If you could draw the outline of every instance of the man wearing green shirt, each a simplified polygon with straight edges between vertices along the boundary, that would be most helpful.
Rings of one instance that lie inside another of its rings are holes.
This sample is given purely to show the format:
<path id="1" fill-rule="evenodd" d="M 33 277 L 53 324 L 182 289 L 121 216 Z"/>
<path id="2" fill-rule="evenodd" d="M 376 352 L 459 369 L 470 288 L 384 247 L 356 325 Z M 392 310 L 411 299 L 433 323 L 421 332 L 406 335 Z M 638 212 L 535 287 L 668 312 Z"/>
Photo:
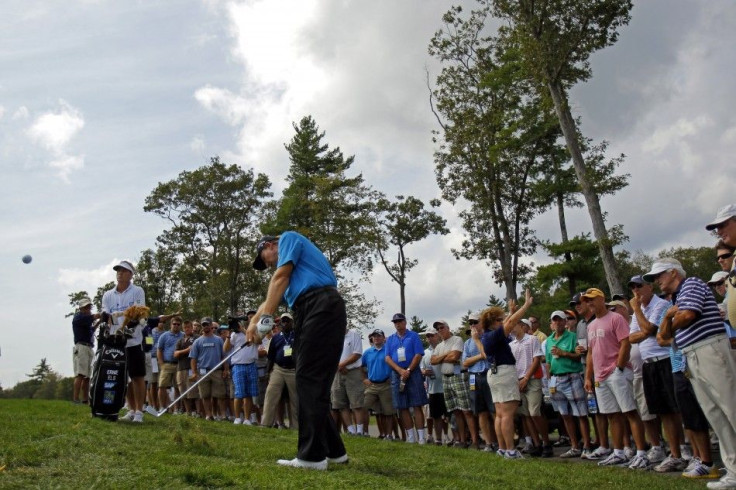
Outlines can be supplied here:
<path id="1" fill-rule="evenodd" d="M 550 319 L 553 332 L 547 339 L 545 357 L 549 368 L 548 372 L 550 393 L 555 406 L 562 417 L 568 434 L 576 434 L 573 416 L 577 418 L 583 438 L 584 446 L 581 452 L 577 437 L 571 437 L 571 449 L 560 456 L 564 458 L 580 457 L 591 452 L 589 430 L 587 424 L 587 406 L 582 374 L 583 366 L 580 362 L 581 354 L 576 352 L 577 342 L 577 334 L 566 329 L 566 314 L 559 310 L 553 312 Z"/>

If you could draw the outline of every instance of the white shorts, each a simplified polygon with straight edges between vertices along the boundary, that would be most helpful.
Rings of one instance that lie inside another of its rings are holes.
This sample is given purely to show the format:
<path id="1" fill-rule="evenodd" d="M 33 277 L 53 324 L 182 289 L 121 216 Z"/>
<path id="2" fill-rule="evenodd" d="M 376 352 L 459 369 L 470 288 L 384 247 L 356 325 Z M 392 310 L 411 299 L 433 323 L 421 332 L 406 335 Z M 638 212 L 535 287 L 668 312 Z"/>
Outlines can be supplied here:
<path id="1" fill-rule="evenodd" d="M 622 373 L 617 367 L 605 380 L 600 381 L 595 389 L 599 412 L 602 414 L 610 414 L 620 412 L 625 413 L 637 410 L 636 400 L 634 396 L 633 385 L 633 372 L 630 368 L 626 368 Z"/>
<path id="2" fill-rule="evenodd" d="M 494 403 L 502 403 L 512 401 L 521 401 L 518 378 L 515 365 L 501 365 L 497 367 L 497 374 L 492 374 L 491 370 L 488 371 L 487 376 L 488 381 Z"/>

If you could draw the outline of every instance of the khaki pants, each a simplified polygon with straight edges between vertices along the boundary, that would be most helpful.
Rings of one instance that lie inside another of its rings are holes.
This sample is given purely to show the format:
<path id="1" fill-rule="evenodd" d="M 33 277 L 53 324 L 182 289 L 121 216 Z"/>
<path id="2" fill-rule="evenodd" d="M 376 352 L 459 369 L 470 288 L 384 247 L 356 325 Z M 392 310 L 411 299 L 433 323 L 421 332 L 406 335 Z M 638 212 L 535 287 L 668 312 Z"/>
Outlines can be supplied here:
<path id="1" fill-rule="evenodd" d="M 282 368 L 276 364 L 274 364 L 265 393 L 265 397 L 262 420 L 262 425 L 267 427 L 272 425 L 276 414 L 276 409 L 281 397 L 284 386 L 288 389 L 290 412 L 290 428 L 298 430 L 297 397 L 295 378 L 295 370 Z"/>
<path id="2" fill-rule="evenodd" d="M 687 357 L 687 362 L 691 383 L 697 399 L 709 423 L 719 438 L 720 454 L 728 473 L 732 476 L 736 476 L 736 362 L 732 353 L 729 340 L 725 335 L 713 337 L 682 349 Z"/>

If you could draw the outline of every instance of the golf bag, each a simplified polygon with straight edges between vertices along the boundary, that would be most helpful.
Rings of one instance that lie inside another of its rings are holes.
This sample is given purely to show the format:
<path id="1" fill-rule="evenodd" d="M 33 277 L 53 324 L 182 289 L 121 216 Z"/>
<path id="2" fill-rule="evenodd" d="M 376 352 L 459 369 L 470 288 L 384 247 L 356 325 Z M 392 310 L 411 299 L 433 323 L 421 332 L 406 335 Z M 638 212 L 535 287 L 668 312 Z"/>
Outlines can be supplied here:
<path id="1" fill-rule="evenodd" d="M 98 346 L 94 359 L 90 387 L 89 399 L 92 415 L 113 421 L 118 420 L 118 413 L 125 403 L 125 398 L 128 381 L 126 351 L 127 338 L 123 334 L 122 329 L 114 334 L 109 333 L 109 325 L 105 323 L 100 325 L 97 338 Z"/>

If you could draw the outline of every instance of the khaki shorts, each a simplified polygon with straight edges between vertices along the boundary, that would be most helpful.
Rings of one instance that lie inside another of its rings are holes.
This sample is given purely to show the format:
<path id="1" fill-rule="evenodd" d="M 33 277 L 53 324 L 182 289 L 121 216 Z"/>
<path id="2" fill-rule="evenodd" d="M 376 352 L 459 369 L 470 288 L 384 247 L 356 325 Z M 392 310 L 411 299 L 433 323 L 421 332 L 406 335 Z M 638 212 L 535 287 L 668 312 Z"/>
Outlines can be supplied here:
<path id="1" fill-rule="evenodd" d="M 364 405 L 364 396 L 365 386 L 363 383 L 363 374 L 361 368 L 356 368 L 348 370 L 346 374 L 337 373 L 334 379 L 331 391 L 331 400 L 332 408 L 337 410 L 349 408 L 351 409 L 362 408 Z"/>
<path id="2" fill-rule="evenodd" d="M 518 411 L 519 415 L 526 416 L 540 416 L 543 397 L 541 379 L 531 378 L 527 384 L 526 391 L 524 392 L 520 392 L 521 402 Z"/>
<path id="3" fill-rule="evenodd" d="M 86 378 L 90 377 L 93 354 L 93 350 L 90 346 L 77 343 L 73 349 L 73 364 L 75 376 L 81 376 Z"/>
<path id="4" fill-rule="evenodd" d="M 170 364 L 164 363 L 161 367 L 158 378 L 158 382 L 159 388 L 168 388 L 173 387 L 176 381 L 177 364 Z"/>
<path id="5" fill-rule="evenodd" d="M 650 421 L 656 419 L 656 415 L 651 414 L 648 409 L 645 395 L 643 377 L 639 377 L 635 376 L 633 379 L 633 389 L 638 411 L 642 421 Z"/>
<path id="6" fill-rule="evenodd" d="M 516 369 L 514 365 L 501 365 L 497 367 L 497 374 L 494 374 L 489 370 L 487 374 L 489 384 L 494 403 L 502 403 L 512 401 L 520 401 L 521 399 Z"/>
<path id="7" fill-rule="evenodd" d="M 394 413 L 391 389 L 390 379 L 382 383 L 375 384 L 365 387 L 364 394 L 364 407 L 373 409 L 377 414 L 390 415 Z"/>
<path id="8" fill-rule="evenodd" d="M 222 376 L 223 370 L 219 368 L 218 370 L 199 383 L 198 387 L 200 396 L 202 399 L 213 398 L 225 398 L 225 381 Z"/>
<path id="9" fill-rule="evenodd" d="M 176 380 L 178 388 L 180 393 L 184 393 L 191 386 L 191 382 L 189 380 L 189 369 L 177 371 L 176 376 Z M 199 393 L 197 389 L 193 389 L 186 395 L 185 399 L 199 399 Z"/>

